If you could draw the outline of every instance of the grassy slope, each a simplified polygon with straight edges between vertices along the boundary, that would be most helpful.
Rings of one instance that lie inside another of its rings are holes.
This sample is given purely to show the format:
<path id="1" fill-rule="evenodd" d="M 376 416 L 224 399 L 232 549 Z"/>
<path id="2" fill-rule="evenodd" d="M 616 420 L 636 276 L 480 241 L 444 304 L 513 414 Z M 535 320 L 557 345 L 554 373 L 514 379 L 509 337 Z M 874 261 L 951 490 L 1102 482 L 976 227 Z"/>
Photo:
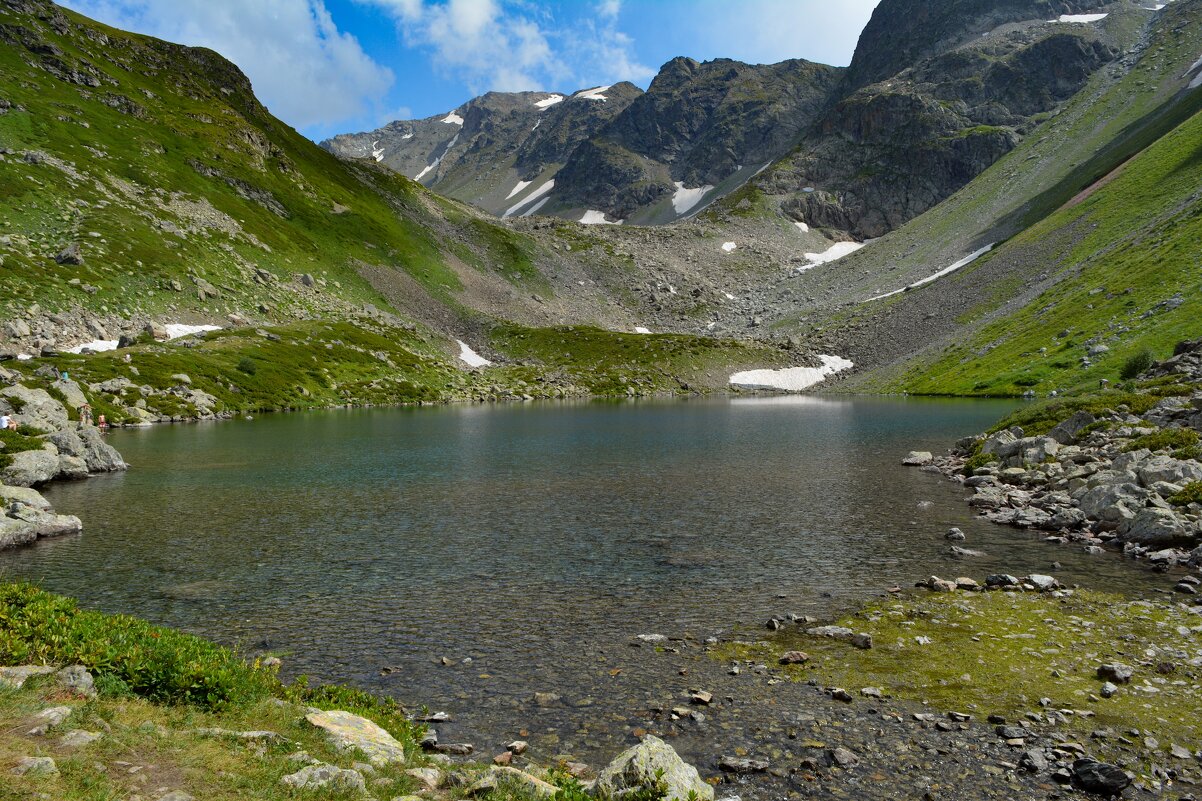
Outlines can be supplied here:
<path id="1" fill-rule="evenodd" d="M 1151 348 L 1161 359 L 1169 356 L 1176 341 L 1198 336 L 1202 302 L 1196 258 L 1202 247 L 1202 205 L 1197 202 L 1197 189 L 1202 183 L 1202 116 L 1201 112 L 1127 163 L 1119 175 L 1077 204 L 1066 207 L 1020 234 L 1003 247 L 1044 254 L 1041 270 L 1061 280 L 1026 304 L 960 338 L 938 355 L 912 365 L 892 386 L 916 393 L 1011 394 L 1030 388 L 1038 392 L 1071 390 L 1096 383 L 1099 378 L 1116 379 L 1125 360 L 1140 349 Z M 1082 366 L 1089 342 L 1104 344 L 1110 351 L 1092 357 L 1090 366 Z M 969 324 L 995 304 L 987 301 L 959 322 Z M 954 280 L 972 283 L 975 270 L 967 270 Z M 1181 302 L 1175 309 L 1162 305 L 1179 294 Z"/>
<path id="2" fill-rule="evenodd" d="M 1036 131 L 1015 150 L 950 199 L 889 236 L 840 262 L 839 274 L 854 282 L 865 263 L 888 265 L 890 271 L 927 274 L 987 242 L 1003 241 L 994 252 L 956 273 L 917 290 L 876 303 L 851 305 L 829 315 L 823 325 L 835 342 L 857 330 L 876 336 L 882 355 L 873 370 L 847 383 L 855 390 L 1004 395 L 1067 389 L 1116 375 L 1124 357 L 1146 346 L 1162 351 L 1190 332 L 1187 309 L 1140 319 L 1154 305 L 1181 291 L 1188 301 L 1198 283 L 1183 265 L 1182 252 L 1197 240 L 1195 204 L 1191 199 L 1198 176 L 1189 138 L 1198 136 L 1196 115 L 1202 108 L 1202 91 L 1186 91 L 1189 69 L 1202 51 L 1202 1 L 1172 3 L 1151 27 L 1146 49 L 1121 78 L 1105 70 L 1055 118 Z M 903 331 L 926 327 L 929 345 L 915 354 L 889 350 L 890 328 Z M 1113 351 L 1082 370 L 1083 341 L 1100 336 Z M 1134 291 L 1118 299 L 1108 296 L 1130 288 Z M 910 280 L 899 276 L 889 290 Z"/>
<path id="3" fill-rule="evenodd" d="M 0 185 L 0 274 L 5 288 L 0 315 L 18 318 L 32 303 L 49 310 L 80 308 L 102 315 L 223 322 L 229 312 L 239 312 L 280 334 L 283 343 L 269 342 L 247 330 L 228 338 L 210 337 L 201 349 L 146 345 L 133 352 L 137 383 L 163 387 L 172 373 L 187 373 L 231 410 L 479 397 L 492 387 L 543 396 L 525 385 L 544 369 L 523 346 L 516 349 L 527 365 L 490 371 L 487 381 L 452 369 L 449 345 L 429 332 L 363 324 L 359 311 L 366 302 L 387 310 L 391 304 L 360 275 L 360 264 L 406 273 L 430 299 L 419 304 L 445 307 L 425 319 L 489 328 L 506 309 L 468 306 L 472 297 L 497 298 L 497 292 L 474 296 L 464 288 L 455 264 L 468 266 L 547 299 L 555 290 L 540 270 L 546 255 L 533 240 L 387 170 L 338 160 L 271 116 L 255 99 L 243 75 L 216 54 L 118 31 L 46 3 L 44 14 L 20 13 L 0 4 L 0 98 L 14 105 L 0 119 Z M 573 334 L 573 348 L 555 354 L 553 370 L 582 378 L 571 394 L 607 388 L 626 394 L 626 383 L 594 374 L 594 358 L 583 368 L 572 359 L 615 337 L 584 327 Z M 123 354 L 53 359 L 54 365 L 88 381 L 129 374 L 119 361 Z M 680 390 L 676 367 L 639 361 L 639 350 L 630 358 L 644 391 Z M 84 265 L 59 265 L 53 257 L 72 242 L 82 246 Z M 244 356 L 262 367 L 254 377 L 235 369 Z M 727 362 L 743 364 L 747 353 L 733 344 Z M 301 288 L 296 278 L 306 272 L 317 278 L 314 288 Z M 218 297 L 199 297 L 199 280 L 217 289 Z M 502 353 L 512 338 L 501 335 L 495 343 Z M 25 158 L 26 150 L 46 154 L 46 160 Z M 388 361 L 373 358 L 369 351 L 389 353 Z M 92 83 L 68 80 L 73 71 Z"/>
<path id="4" fill-rule="evenodd" d="M 437 243 L 424 226 L 418 188 L 383 171 L 350 169 L 270 116 L 249 93 L 249 86 L 234 68 L 211 53 L 181 47 L 104 27 L 63 11 L 76 25 L 61 34 L 11 13 L 0 21 L 31 29 L 22 45 L 38 40 L 62 53 L 58 58 L 74 66 L 87 61 L 100 71 L 101 87 L 80 87 L 24 63 L 32 57 L 23 45 L 0 47 L 0 74 L 5 75 L 5 98 L 26 108 L 0 117 L 0 144 L 13 149 L 38 149 L 75 166 L 73 170 L 8 160 L 3 167 L 0 192 L 5 202 L 0 227 L 29 241 L 5 254 L 5 276 L 17 303 L 104 305 L 118 303 L 129 309 L 159 310 L 178 298 L 162 291 L 170 278 L 183 278 L 193 269 L 215 285 L 231 285 L 242 308 L 265 294 L 246 284 L 246 263 L 253 263 L 284 278 L 306 271 L 342 283 L 330 289 L 350 300 L 380 301 L 353 271 L 352 260 L 387 260 L 443 294 L 458 283 L 442 262 Z M 163 221 L 185 231 L 194 226 L 192 217 L 161 206 L 169 200 L 163 188 L 192 202 L 210 204 L 231 235 L 214 226 L 180 237 L 164 229 Z M 52 256 L 72 241 L 82 241 L 86 263 L 82 268 L 53 265 Z M 244 195 L 252 192 L 269 193 L 286 217 Z M 74 276 L 101 289 L 91 298 L 66 283 Z M 193 164 L 218 171 L 221 175 L 203 176 Z M 226 181 L 245 182 L 243 195 Z M 94 37 L 99 33 L 109 40 L 103 47 Z"/>

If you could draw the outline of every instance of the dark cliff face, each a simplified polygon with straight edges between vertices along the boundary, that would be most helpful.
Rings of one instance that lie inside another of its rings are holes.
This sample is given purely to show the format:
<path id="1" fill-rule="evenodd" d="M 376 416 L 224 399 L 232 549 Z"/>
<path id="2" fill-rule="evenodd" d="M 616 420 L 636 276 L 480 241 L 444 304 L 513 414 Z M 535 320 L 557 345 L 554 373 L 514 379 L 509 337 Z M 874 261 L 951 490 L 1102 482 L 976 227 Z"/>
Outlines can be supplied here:
<path id="1" fill-rule="evenodd" d="M 834 228 L 861 239 L 881 236 L 943 200 L 1015 147 L 1025 134 L 1079 90 L 1095 71 L 1121 54 L 1101 26 L 1034 21 L 975 37 L 970 43 L 925 59 L 881 81 L 860 88 L 833 106 L 792 155 L 775 166 L 756 183 L 769 194 L 783 197 L 782 208 L 789 216 L 813 226 Z M 1045 2 L 1025 6 L 1037 6 L 1040 17 L 1050 13 Z M 1014 8 L 1002 8 L 1013 17 Z M 886 10 L 899 6 L 888 2 Z"/>
<path id="2" fill-rule="evenodd" d="M 841 70 L 796 59 L 772 65 L 751 65 L 724 59 L 703 63 L 679 57 L 665 65 L 645 93 L 601 131 L 595 143 L 578 149 L 557 178 L 556 197 L 566 205 L 601 209 L 621 219 L 675 191 L 674 181 L 692 187 L 718 184 L 746 165 L 759 165 L 780 157 L 795 145 L 803 131 L 816 120 L 838 82 Z"/>
<path id="3" fill-rule="evenodd" d="M 1114 0 L 882 0 L 862 33 L 846 77 L 845 90 L 850 92 L 888 78 L 926 59 L 951 50 L 1004 24 L 1034 20 L 1052 20 L 1063 14 L 1089 13 L 1105 6 Z"/>

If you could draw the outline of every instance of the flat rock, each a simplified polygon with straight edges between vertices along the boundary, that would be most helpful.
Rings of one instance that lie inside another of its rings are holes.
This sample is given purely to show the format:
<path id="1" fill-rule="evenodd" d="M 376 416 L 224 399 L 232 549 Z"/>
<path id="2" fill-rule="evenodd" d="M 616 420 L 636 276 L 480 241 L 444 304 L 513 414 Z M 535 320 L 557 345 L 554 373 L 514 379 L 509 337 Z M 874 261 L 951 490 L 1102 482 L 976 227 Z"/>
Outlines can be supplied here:
<path id="1" fill-rule="evenodd" d="M 307 766 L 292 774 L 283 776 L 280 780 L 280 784 L 293 788 L 307 790 L 315 790 L 320 789 L 340 792 L 364 794 L 366 790 L 364 776 L 357 771 L 322 763 Z"/>
<path id="2" fill-rule="evenodd" d="M 55 761 L 49 757 L 23 757 L 18 763 L 10 772 L 16 775 L 55 775 L 59 772 Z"/>
<path id="3" fill-rule="evenodd" d="M 99 740 L 104 736 L 101 733 L 82 730 L 74 730 L 66 733 L 60 739 L 60 743 L 63 747 L 70 748 L 84 747 Z"/>
<path id="4" fill-rule="evenodd" d="M 0 687 L 18 689 L 22 687 L 27 679 L 33 676 L 47 675 L 55 672 L 55 668 L 51 666 L 17 666 L 15 667 L 0 667 Z"/>
<path id="5" fill-rule="evenodd" d="M 405 757 L 402 744 L 384 729 L 368 719 L 340 710 L 314 712 L 306 715 L 306 720 L 311 724 L 326 731 L 336 748 L 343 750 L 356 750 L 365 754 L 370 762 L 375 765 L 404 762 Z"/>

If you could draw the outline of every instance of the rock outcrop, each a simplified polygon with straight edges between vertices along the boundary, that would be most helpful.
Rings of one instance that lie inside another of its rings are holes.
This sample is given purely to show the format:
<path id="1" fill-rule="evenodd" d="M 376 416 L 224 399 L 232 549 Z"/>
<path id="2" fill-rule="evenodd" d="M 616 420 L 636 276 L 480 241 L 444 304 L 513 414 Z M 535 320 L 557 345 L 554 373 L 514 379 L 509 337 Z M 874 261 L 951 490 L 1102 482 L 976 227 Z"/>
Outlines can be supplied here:
<path id="1" fill-rule="evenodd" d="M 595 791 L 602 797 L 620 798 L 631 792 L 644 789 L 662 787 L 666 801 L 686 801 L 693 792 L 701 801 L 712 801 L 714 794 L 713 787 L 702 781 L 696 769 L 683 761 L 671 746 L 653 735 L 646 735 L 639 744 L 622 753 L 602 771 L 596 782 Z"/>

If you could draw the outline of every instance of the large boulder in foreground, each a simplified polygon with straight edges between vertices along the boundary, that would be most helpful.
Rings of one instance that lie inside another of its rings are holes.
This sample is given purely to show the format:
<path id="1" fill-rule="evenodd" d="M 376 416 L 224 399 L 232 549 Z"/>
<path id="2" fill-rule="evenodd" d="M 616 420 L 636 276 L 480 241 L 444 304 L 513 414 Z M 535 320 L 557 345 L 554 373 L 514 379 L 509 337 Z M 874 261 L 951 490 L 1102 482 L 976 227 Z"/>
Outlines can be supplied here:
<path id="1" fill-rule="evenodd" d="M 653 788 L 661 783 L 666 791 L 665 801 L 686 801 L 692 792 L 703 801 L 712 801 L 714 794 L 713 787 L 701 780 L 697 770 L 683 761 L 671 746 L 654 736 L 647 734 L 639 744 L 622 753 L 602 771 L 595 785 L 595 792 L 600 797 L 620 798 L 628 793 L 645 788 Z"/>
<path id="2" fill-rule="evenodd" d="M 1139 511 L 1134 518 L 1124 522 L 1118 529 L 1119 539 L 1124 542 L 1133 542 L 1153 546 L 1165 546 L 1191 543 L 1196 539 L 1197 531 L 1195 526 L 1169 510 L 1157 508 L 1146 508 Z"/>
<path id="3" fill-rule="evenodd" d="M 403 763 L 405 759 L 403 745 L 384 729 L 368 719 L 340 710 L 310 712 L 305 719 L 314 726 L 324 730 L 336 748 L 345 751 L 361 751 L 373 765 L 385 765 L 391 763 Z"/>

